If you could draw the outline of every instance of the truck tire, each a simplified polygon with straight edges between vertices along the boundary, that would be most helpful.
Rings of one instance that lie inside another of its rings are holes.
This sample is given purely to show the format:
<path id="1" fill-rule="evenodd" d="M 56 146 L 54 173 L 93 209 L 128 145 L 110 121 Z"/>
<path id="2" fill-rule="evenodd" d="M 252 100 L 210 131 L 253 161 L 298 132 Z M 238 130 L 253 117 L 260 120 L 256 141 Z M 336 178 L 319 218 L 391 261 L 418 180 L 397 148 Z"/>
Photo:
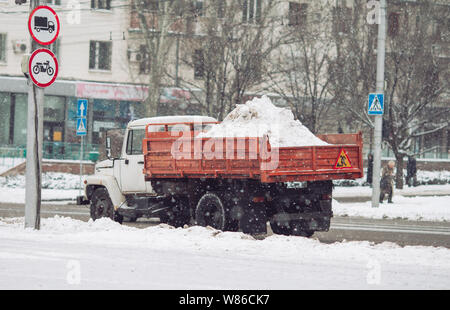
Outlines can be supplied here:
<path id="1" fill-rule="evenodd" d="M 181 197 L 170 197 L 166 204 L 169 206 L 169 209 L 161 214 L 160 215 L 160 219 L 161 223 L 165 223 L 172 226 L 177 227 L 182 227 L 187 224 L 189 224 L 191 218 L 190 213 L 189 204 L 187 198 Z"/>
<path id="2" fill-rule="evenodd" d="M 123 217 L 118 214 L 114 210 L 112 202 L 109 196 L 108 192 L 105 187 L 100 187 L 95 190 L 93 194 L 91 199 L 90 212 L 91 217 L 94 221 L 100 218 L 107 217 L 117 222 L 122 223 Z"/>
<path id="3" fill-rule="evenodd" d="M 307 238 L 311 237 L 314 233 L 314 231 L 313 230 L 309 230 L 304 228 L 305 225 L 306 224 L 301 221 L 297 221 L 293 220 L 290 224 L 291 230 L 291 235 L 298 236 L 307 237 Z"/>
<path id="4" fill-rule="evenodd" d="M 124 222 L 128 222 L 132 223 L 137 221 L 137 217 L 128 217 L 124 216 L 123 219 Z"/>
<path id="5" fill-rule="evenodd" d="M 200 199 L 197 204 L 195 212 L 195 220 L 198 226 L 210 226 L 216 229 L 224 231 L 237 231 L 239 228 L 239 222 L 231 218 L 230 211 L 226 207 L 219 195 L 215 193 L 211 192 L 206 192 Z"/>
<path id="6" fill-rule="evenodd" d="M 291 220 L 288 225 L 283 224 L 281 223 L 277 223 L 274 221 L 270 221 L 271 228 L 274 234 L 277 234 L 289 236 L 289 235 L 296 236 L 300 236 L 309 238 L 310 237 L 314 234 L 314 231 L 310 230 L 305 230 L 303 227 L 302 222 L 301 224 L 300 221 Z"/>
<path id="7" fill-rule="evenodd" d="M 271 220 L 270 223 L 271 228 L 274 234 L 285 235 L 290 235 L 290 227 L 285 225 L 285 224 Z"/>

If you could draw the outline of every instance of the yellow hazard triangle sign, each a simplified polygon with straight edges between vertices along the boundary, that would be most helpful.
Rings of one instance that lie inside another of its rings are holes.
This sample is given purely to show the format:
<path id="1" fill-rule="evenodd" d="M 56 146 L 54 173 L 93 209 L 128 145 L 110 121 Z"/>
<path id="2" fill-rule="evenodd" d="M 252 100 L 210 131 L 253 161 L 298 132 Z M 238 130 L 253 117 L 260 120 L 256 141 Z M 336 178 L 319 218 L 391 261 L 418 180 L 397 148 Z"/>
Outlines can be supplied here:
<path id="1" fill-rule="evenodd" d="M 334 166 L 334 169 L 351 168 L 352 168 L 352 166 L 348 155 L 343 148 L 342 148 Z"/>

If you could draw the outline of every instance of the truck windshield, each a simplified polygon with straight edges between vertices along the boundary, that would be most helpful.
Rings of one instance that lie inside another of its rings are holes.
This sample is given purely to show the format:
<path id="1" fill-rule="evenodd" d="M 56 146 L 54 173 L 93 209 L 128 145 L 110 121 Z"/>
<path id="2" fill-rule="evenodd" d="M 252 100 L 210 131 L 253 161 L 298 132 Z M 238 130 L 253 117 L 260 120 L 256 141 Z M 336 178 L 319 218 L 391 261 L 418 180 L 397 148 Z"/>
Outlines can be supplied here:
<path id="1" fill-rule="evenodd" d="M 138 155 L 142 154 L 142 140 L 144 139 L 145 131 L 144 129 L 132 129 L 134 130 L 129 130 L 128 134 L 127 143 L 126 154 L 129 155 Z"/>

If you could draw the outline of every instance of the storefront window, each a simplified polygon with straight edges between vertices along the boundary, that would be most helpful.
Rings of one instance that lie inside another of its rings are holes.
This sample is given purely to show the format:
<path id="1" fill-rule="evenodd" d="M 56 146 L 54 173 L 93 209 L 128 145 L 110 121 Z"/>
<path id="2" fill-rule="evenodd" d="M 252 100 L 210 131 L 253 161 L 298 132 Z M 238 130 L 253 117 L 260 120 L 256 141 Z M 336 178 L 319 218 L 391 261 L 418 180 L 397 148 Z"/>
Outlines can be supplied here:
<path id="1" fill-rule="evenodd" d="M 27 99 L 27 94 L 13 94 L 14 106 L 14 130 L 13 145 L 25 147 L 26 145 L 27 121 L 27 110 L 28 106 Z"/>
<path id="2" fill-rule="evenodd" d="M 44 121 L 61 122 L 65 121 L 64 120 L 64 115 L 65 97 L 55 96 L 45 96 L 44 113 Z"/>
<path id="3" fill-rule="evenodd" d="M 9 144 L 9 137 L 10 117 L 10 113 L 11 95 L 8 93 L 0 93 L 0 145 L 5 145 Z"/>
<path id="4" fill-rule="evenodd" d="M 109 100 L 93 99 L 93 106 L 94 112 L 93 116 L 92 137 L 92 143 L 97 144 L 101 143 L 101 132 L 109 129 L 116 128 L 123 128 L 120 123 L 118 115 L 119 107 L 119 102 Z"/>

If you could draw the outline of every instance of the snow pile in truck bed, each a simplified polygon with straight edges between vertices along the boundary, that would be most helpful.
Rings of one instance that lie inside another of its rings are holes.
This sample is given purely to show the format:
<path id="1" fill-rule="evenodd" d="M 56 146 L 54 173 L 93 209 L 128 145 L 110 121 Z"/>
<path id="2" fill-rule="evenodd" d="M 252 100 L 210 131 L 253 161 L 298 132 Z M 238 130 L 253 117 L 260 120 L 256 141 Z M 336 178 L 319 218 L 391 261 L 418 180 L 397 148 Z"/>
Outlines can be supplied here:
<path id="1" fill-rule="evenodd" d="M 268 135 L 271 146 L 277 147 L 300 146 L 306 146 L 327 145 L 327 143 L 317 137 L 312 133 L 299 121 L 294 119 L 294 115 L 289 109 L 276 107 L 266 95 L 261 98 L 256 98 L 243 104 L 240 104 L 226 116 L 222 123 L 215 125 L 207 132 L 199 135 L 198 137 L 261 137 Z"/>

